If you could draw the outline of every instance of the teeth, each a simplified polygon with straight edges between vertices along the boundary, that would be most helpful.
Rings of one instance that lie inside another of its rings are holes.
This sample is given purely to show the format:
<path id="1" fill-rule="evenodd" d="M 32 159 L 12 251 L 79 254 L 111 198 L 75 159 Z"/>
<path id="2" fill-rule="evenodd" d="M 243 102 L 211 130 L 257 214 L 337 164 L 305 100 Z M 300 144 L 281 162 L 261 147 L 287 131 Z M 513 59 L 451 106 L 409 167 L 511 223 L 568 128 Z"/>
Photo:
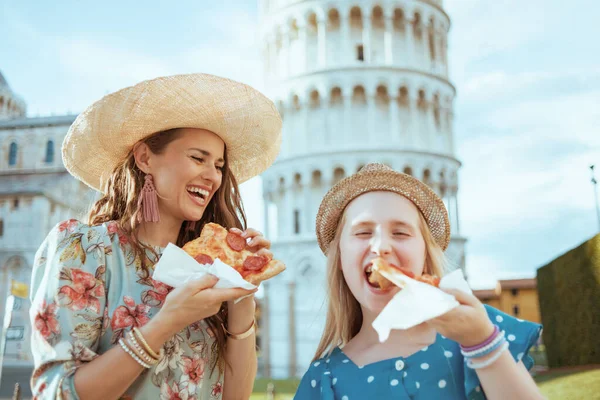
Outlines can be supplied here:
<path id="1" fill-rule="evenodd" d="M 195 187 L 189 187 L 186 189 L 190 192 L 198 193 L 199 194 L 205 197 L 209 195 L 209 192 L 205 190 Z"/>

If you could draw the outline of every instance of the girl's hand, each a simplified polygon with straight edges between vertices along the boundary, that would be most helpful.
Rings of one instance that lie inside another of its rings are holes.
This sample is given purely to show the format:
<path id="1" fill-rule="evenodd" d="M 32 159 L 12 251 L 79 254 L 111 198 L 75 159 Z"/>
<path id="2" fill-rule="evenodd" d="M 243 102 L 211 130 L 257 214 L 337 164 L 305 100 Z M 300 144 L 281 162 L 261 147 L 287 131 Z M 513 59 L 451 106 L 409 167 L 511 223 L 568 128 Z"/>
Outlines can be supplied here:
<path id="1" fill-rule="evenodd" d="M 167 296 L 163 305 L 155 318 L 164 321 L 165 326 L 171 326 L 172 333 L 175 334 L 194 322 L 201 320 L 214 315 L 219 311 L 223 302 L 233 300 L 246 295 L 255 293 L 257 289 L 253 290 L 247 290 L 239 288 L 217 289 L 212 287 L 219 281 L 215 276 L 207 275 L 200 279 L 191 281 L 180 287 L 175 289 Z"/>
<path id="2" fill-rule="evenodd" d="M 247 244 L 247 249 L 252 252 L 258 255 L 262 255 L 266 256 L 271 260 L 273 256 L 272 252 L 269 250 L 271 246 L 271 242 L 263 236 L 263 234 L 255 229 L 249 228 L 244 231 L 236 228 L 231 228 L 230 231 L 237 234 L 241 235 L 244 239 L 250 239 Z"/>
<path id="3" fill-rule="evenodd" d="M 473 295 L 458 290 L 448 289 L 441 289 L 454 296 L 460 305 L 443 315 L 426 322 L 442 335 L 457 342 L 464 347 L 470 347 L 475 346 L 485 341 L 494 332 L 494 326 L 490 320 L 482 303 Z"/>

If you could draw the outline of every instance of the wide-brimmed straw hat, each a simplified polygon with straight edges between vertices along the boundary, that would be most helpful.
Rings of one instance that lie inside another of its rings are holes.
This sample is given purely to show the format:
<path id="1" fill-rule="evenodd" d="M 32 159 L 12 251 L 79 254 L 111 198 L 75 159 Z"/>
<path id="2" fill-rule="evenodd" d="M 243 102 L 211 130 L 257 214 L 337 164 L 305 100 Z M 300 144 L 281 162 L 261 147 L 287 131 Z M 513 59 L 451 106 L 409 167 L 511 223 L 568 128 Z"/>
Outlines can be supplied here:
<path id="1" fill-rule="evenodd" d="M 73 176 L 98 191 L 105 191 L 105 184 L 116 166 L 124 160 L 137 142 L 157 132 L 177 128 L 201 128 L 217 134 L 226 144 L 229 166 L 239 184 L 263 172 L 274 162 L 280 149 L 282 120 L 272 101 L 258 91 L 247 85 L 224 78 L 206 74 L 186 74 L 159 78 L 142 82 L 108 95 L 93 104 L 80 114 L 71 126 L 63 142 L 62 151 L 64 165 Z"/>
<path id="2" fill-rule="evenodd" d="M 332 187 L 322 200 L 316 219 L 316 230 L 318 243 L 323 253 L 327 254 L 330 243 L 334 239 L 339 222 L 347 205 L 355 198 L 366 193 L 376 191 L 388 191 L 402 195 L 415 204 L 424 217 L 434 239 L 443 250 L 447 249 L 450 239 L 450 225 L 447 211 L 441 198 L 425 184 L 412 176 L 398 172 L 383 164 L 373 163 L 365 166 L 359 172 L 344 179 Z"/>

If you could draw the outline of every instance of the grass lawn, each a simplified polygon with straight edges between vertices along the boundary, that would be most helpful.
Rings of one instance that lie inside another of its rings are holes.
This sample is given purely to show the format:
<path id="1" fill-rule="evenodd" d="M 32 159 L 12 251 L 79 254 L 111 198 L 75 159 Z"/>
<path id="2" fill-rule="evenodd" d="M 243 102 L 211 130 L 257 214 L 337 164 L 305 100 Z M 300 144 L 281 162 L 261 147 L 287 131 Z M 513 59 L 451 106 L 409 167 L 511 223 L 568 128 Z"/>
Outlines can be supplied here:
<path id="1" fill-rule="evenodd" d="M 275 396 L 275 400 L 292 400 L 293 398 L 293 394 L 279 394 Z M 262 393 L 253 393 L 250 398 L 250 400 L 266 400 L 266 394 Z"/>
<path id="2" fill-rule="evenodd" d="M 596 399 L 600 398 L 600 368 L 584 371 L 564 371 L 550 372 L 537 376 L 535 379 L 543 394 L 550 400 L 558 399 L 581 400 Z"/>

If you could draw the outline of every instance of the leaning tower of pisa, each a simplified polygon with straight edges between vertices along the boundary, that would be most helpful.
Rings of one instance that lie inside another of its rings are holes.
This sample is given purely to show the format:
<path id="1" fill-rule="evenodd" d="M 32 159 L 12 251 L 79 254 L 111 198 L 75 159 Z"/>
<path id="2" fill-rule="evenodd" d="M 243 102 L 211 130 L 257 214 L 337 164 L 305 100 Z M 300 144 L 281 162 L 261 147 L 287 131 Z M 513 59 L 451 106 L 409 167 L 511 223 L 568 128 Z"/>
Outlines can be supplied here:
<path id="1" fill-rule="evenodd" d="M 457 198 L 457 175 L 460 164 L 456 157 L 452 125 L 455 90 L 448 78 L 447 45 L 450 20 L 440 0 L 311 0 L 260 0 L 261 31 L 267 90 L 284 118 L 282 151 L 275 165 L 262 176 L 267 233 L 273 241 L 273 252 L 289 266 L 287 271 L 264 285 L 261 337 L 261 372 L 269 377 L 299 376 L 309 364 L 323 329 L 324 319 L 325 260 L 318 247 L 315 234 L 315 217 L 321 198 L 333 184 L 370 162 L 380 162 L 415 176 L 430 185 L 444 200 L 450 215 L 453 237 L 447 255 L 464 270 L 464 241 L 459 232 Z"/>

